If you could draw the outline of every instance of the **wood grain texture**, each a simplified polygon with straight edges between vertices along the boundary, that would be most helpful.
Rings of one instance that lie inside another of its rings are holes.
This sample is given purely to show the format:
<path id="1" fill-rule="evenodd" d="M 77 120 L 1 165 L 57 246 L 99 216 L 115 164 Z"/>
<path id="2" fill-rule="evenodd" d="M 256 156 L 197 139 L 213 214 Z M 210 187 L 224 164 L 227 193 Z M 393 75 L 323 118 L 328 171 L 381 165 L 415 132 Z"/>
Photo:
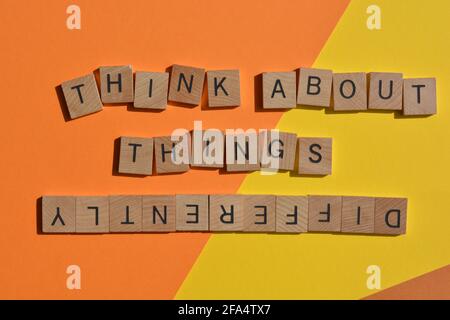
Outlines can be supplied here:
<path id="1" fill-rule="evenodd" d="M 176 195 L 176 227 L 177 231 L 209 231 L 209 195 Z"/>
<path id="2" fill-rule="evenodd" d="M 185 195 L 152 195 L 90 196 L 42 196 L 42 232 L 49 233 L 122 233 L 194 231 L 231 232 L 301 233 L 306 232 L 336 232 L 362 234 L 399 235 L 406 233 L 407 198 L 380 198 L 357 196 L 330 196 L 314 195 L 306 196 L 242 195 Z"/>
<path id="3" fill-rule="evenodd" d="M 152 175 L 153 157 L 153 138 L 127 137 L 120 137 L 120 144 L 119 173 L 146 175 Z"/>
<path id="4" fill-rule="evenodd" d="M 313 195 L 308 197 L 308 231 L 313 232 L 341 232 L 342 208 L 342 196 L 327 196 Z"/>
<path id="5" fill-rule="evenodd" d="M 355 73 L 337 73 L 333 74 L 333 91 L 334 111 L 352 111 L 367 110 L 367 79 L 366 73 L 360 72 Z"/>
<path id="6" fill-rule="evenodd" d="M 375 198 L 369 197 L 345 196 L 342 199 L 342 232 L 349 233 L 362 233 L 360 234 L 373 233 L 374 231 L 375 205 Z"/>
<path id="7" fill-rule="evenodd" d="M 298 138 L 298 174 L 317 175 L 330 175 L 332 172 L 332 138 Z"/>
<path id="8" fill-rule="evenodd" d="M 64 82 L 61 86 L 65 99 L 71 119 L 79 118 L 79 117 L 98 112 L 102 110 L 103 108 L 94 74 L 89 74 L 84 76 Z"/>
<path id="9" fill-rule="evenodd" d="M 276 170 L 294 170 L 297 146 L 297 135 L 293 133 L 283 132 L 276 130 L 266 130 L 264 131 L 260 131 L 259 136 L 259 144 L 261 168 L 266 168 Z"/>
<path id="10" fill-rule="evenodd" d="M 436 114 L 437 110 L 436 93 L 436 78 L 416 78 L 414 79 L 404 79 L 404 89 L 403 114 L 412 116 L 417 115 L 431 115 Z"/>
<path id="11" fill-rule="evenodd" d="M 236 172 L 255 171 L 260 169 L 260 165 L 258 140 L 258 136 L 256 132 L 250 133 L 234 133 L 232 134 L 226 133 L 225 138 L 225 144 L 226 168 L 228 172 Z"/>
<path id="12" fill-rule="evenodd" d="M 210 129 L 206 130 L 192 130 L 192 147 L 191 167 L 216 168 L 223 168 L 225 164 L 225 138 L 223 132 L 216 129 Z"/>
<path id="13" fill-rule="evenodd" d="M 407 198 L 375 198 L 375 228 L 374 233 L 377 234 L 398 235 L 406 233 L 407 215 Z"/>
<path id="14" fill-rule="evenodd" d="M 240 91 L 240 74 L 239 70 L 215 70 L 207 72 L 208 96 L 208 103 L 209 107 L 228 107 L 239 106 L 241 102 Z"/>
<path id="15" fill-rule="evenodd" d="M 210 231 L 225 232 L 225 231 L 236 232 L 243 231 L 244 225 L 244 209 L 243 196 L 239 195 L 209 195 L 210 211 Z"/>
<path id="16" fill-rule="evenodd" d="M 333 74 L 331 70 L 324 69 L 304 68 L 300 68 L 299 73 L 299 79 L 297 99 L 297 104 L 301 105 L 325 107 L 329 107 L 331 98 Z"/>
<path id="17" fill-rule="evenodd" d="M 133 102 L 134 98 L 134 93 L 133 74 L 132 67 L 129 65 L 125 66 L 105 66 L 99 68 L 100 75 L 101 91 L 101 98 L 103 103 L 128 103 Z"/>
<path id="18" fill-rule="evenodd" d="M 203 90 L 205 74 L 205 69 L 193 67 L 178 65 L 173 65 L 170 79 L 169 96 L 169 100 L 171 101 L 194 105 L 199 105 L 201 100 Z"/>
<path id="19" fill-rule="evenodd" d="M 169 73 L 165 72 L 147 72 L 137 71 L 135 75 L 135 89 L 134 106 L 135 108 L 150 109 L 157 109 L 161 110 L 166 109 L 167 105 L 168 97 Z"/>
<path id="20" fill-rule="evenodd" d="M 275 232 L 276 228 L 276 197 L 272 195 L 245 195 L 244 198 L 244 232 Z"/>
<path id="21" fill-rule="evenodd" d="M 262 77 L 263 93 L 263 109 L 271 109 L 296 108 L 296 74 L 293 70 L 293 72 L 267 72 L 263 73 Z"/>
<path id="22" fill-rule="evenodd" d="M 76 198 L 76 233 L 109 233 L 109 196 L 80 196 Z"/>
<path id="23" fill-rule="evenodd" d="M 189 164 L 190 160 L 190 135 L 173 137 L 175 141 L 173 141 L 171 136 L 159 137 L 154 138 L 155 157 L 156 169 L 157 174 L 172 173 L 179 173 L 188 171 L 190 168 Z M 179 151 L 174 147 L 179 143 L 181 143 Z"/>
<path id="24" fill-rule="evenodd" d="M 308 231 L 308 196 L 276 196 L 276 233 L 303 233 Z"/>
<path id="25" fill-rule="evenodd" d="M 110 210 L 110 232 L 121 233 L 134 233 L 142 231 L 142 196 L 134 195 L 119 195 L 115 196 L 109 196 L 110 204 L 109 203 Z"/>
<path id="26" fill-rule="evenodd" d="M 45 233 L 74 233 L 76 230 L 76 198 L 71 196 L 42 196 L 42 231 Z"/>
<path id="27" fill-rule="evenodd" d="M 176 210 L 175 195 L 144 195 L 142 198 L 142 232 L 176 232 Z"/>
<path id="28" fill-rule="evenodd" d="M 369 109 L 388 110 L 402 110 L 403 82 L 403 73 L 387 73 L 373 72 L 369 74 L 369 98 L 368 107 Z"/>

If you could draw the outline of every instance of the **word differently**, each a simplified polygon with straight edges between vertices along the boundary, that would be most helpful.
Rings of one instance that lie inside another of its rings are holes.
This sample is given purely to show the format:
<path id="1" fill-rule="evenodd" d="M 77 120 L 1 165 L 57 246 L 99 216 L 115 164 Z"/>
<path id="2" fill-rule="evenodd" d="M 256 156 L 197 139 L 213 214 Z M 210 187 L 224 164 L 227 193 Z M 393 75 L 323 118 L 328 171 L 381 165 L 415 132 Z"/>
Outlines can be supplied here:
<path id="1" fill-rule="evenodd" d="M 297 104 L 311 106 L 328 107 L 332 106 L 335 111 L 360 111 L 369 109 L 380 110 L 403 110 L 403 115 L 431 115 L 436 113 L 436 78 L 426 78 L 404 79 L 402 73 L 386 73 L 374 72 L 367 74 L 362 72 L 352 73 L 334 73 L 330 70 L 306 68 L 300 68 L 298 84 L 296 72 L 266 72 L 262 74 L 262 109 L 283 109 L 295 108 Z M 95 77 L 91 74 L 65 82 L 61 85 L 71 118 L 76 118 L 102 110 L 102 103 L 133 103 L 135 108 L 148 109 L 165 109 L 168 101 L 197 106 L 201 101 L 206 73 L 208 101 L 209 107 L 233 107 L 241 105 L 240 88 L 240 70 L 213 70 L 205 72 L 205 69 L 178 65 L 172 65 L 170 79 L 168 72 L 147 72 L 137 71 L 134 78 L 131 66 L 99 67 L 101 99 Z"/>
<path id="2" fill-rule="evenodd" d="M 133 137 L 121 137 L 118 172 L 124 174 L 153 175 L 153 158 L 155 158 L 156 174 L 187 172 L 191 167 L 210 168 L 225 168 L 229 172 L 238 172 L 262 170 L 266 172 L 291 171 L 296 170 L 299 174 L 318 175 L 328 175 L 332 173 L 332 138 L 309 138 L 299 137 L 295 134 L 276 130 L 257 130 L 227 129 L 224 133 L 216 128 L 207 130 L 195 129 L 191 133 L 184 129 L 177 129 L 169 136 L 151 138 Z M 197 127 L 197 121 L 193 127 Z"/>
<path id="3" fill-rule="evenodd" d="M 406 232 L 407 198 L 385 198 L 342 196 L 290 196 L 256 195 L 122 195 L 120 196 L 94 196 L 90 197 L 60 196 L 43 196 L 42 201 L 42 228 L 44 233 L 120 233 L 193 231 L 291 233 L 318 232 L 376 234 L 398 235 Z"/>

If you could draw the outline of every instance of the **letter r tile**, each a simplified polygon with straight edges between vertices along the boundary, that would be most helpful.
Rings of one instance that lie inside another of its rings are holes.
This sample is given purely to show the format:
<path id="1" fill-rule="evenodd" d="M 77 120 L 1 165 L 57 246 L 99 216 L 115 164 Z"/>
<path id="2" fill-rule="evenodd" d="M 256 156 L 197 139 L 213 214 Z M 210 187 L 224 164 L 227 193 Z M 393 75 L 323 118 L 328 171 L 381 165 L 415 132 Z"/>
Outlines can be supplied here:
<path id="1" fill-rule="evenodd" d="M 243 231 L 244 221 L 244 209 L 243 196 L 239 195 L 210 195 L 210 231 L 229 231 L 234 232 Z"/>

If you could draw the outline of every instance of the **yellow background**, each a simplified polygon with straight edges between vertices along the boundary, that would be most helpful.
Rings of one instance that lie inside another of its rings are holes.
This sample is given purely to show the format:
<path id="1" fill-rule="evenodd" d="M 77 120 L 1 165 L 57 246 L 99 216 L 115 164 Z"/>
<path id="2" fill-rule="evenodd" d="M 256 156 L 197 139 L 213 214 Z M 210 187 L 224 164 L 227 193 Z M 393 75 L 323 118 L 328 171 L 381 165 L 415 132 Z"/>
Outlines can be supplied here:
<path id="1" fill-rule="evenodd" d="M 352 1 L 314 64 L 318 68 L 329 68 L 336 72 L 371 71 L 403 72 L 405 77 L 437 77 L 438 114 L 430 117 L 407 118 L 388 112 L 364 112 L 356 114 L 342 114 L 309 108 L 300 107 L 284 114 L 277 126 L 280 130 L 294 132 L 302 136 L 329 136 L 334 138 L 333 163 L 333 175 L 323 178 L 292 177 L 287 173 L 268 177 L 255 173 L 248 176 L 240 188 L 240 193 L 372 195 L 370 196 L 403 196 L 409 198 L 407 235 L 396 237 L 309 234 L 273 237 L 251 234 L 213 234 L 177 294 L 177 298 L 280 298 L 360 298 L 375 292 L 366 288 L 366 270 L 369 265 L 378 265 L 381 269 L 381 284 L 383 289 L 450 263 L 449 232 L 450 214 L 448 210 L 450 203 L 449 174 L 450 153 L 448 142 L 450 123 L 449 103 L 450 95 L 450 41 L 449 22 L 450 2 L 446 1 Z M 374 3 L 381 8 L 382 30 L 369 30 L 366 26 L 367 17 L 366 8 Z"/>

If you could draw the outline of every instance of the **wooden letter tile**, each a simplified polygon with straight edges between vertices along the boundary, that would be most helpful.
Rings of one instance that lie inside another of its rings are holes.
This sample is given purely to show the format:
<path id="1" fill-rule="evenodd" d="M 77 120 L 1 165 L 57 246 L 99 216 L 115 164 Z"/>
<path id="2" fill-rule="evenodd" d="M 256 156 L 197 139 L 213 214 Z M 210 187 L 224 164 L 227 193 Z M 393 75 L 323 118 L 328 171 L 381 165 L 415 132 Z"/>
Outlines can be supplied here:
<path id="1" fill-rule="evenodd" d="M 383 73 L 373 72 L 369 74 L 369 109 L 390 110 L 402 110 L 403 80 L 403 75 L 400 73 Z"/>
<path id="2" fill-rule="evenodd" d="M 205 71 L 204 69 L 186 66 L 177 65 L 173 65 L 172 70 L 170 82 L 169 96 L 169 100 L 171 101 L 189 104 L 196 105 L 200 104 L 203 88 L 205 75 Z"/>
<path id="3" fill-rule="evenodd" d="M 109 66 L 107 67 L 99 67 L 100 74 L 101 90 L 102 103 L 126 103 L 133 102 L 134 97 L 133 88 L 133 74 L 131 66 Z"/>
<path id="4" fill-rule="evenodd" d="M 259 132 L 259 145 L 261 153 L 260 156 L 261 164 L 261 168 L 266 168 L 276 170 L 294 170 L 297 142 L 297 135 L 292 133 L 282 132 L 275 130 L 265 130 Z"/>
<path id="5" fill-rule="evenodd" d="M 375 228 L 374 233 L 378 234 L 397 235 L 406 233 L 407 207 L 407 198 L 375 198 Z"/>
<path id="6" fill-rule="evenodd" d="M 258 136 L 256 132 L 240 133 L 230 133 L 226 132 L 225 138 L 226 148 L 226 167 L 228 172 L 251 171 L 255 171 L 260 169 L 260 164 L 258 146 Z"/>
<path id="7" fill-rule="evenodd" d="M 189 170 L 190 156 L 190 135 L 187 134 L 183 136 L 176 136 L 172 137 L 170 136 L 153 138 L 154 140 L 156 170 L 157 174 L 185 172 Z"/>
<path id="8" fill-rule="evenodd" d="M 419 79 L 418 78 L 414 79 L 404 79 L 404 92 L 403 111 L 404 115 L 431 115 L 436 114 L 437 107 L 436 106 L 436 78 L 423 78 Z"/>
<path id="9" fill-rule="evenodd" d="M 367 110 L 367 98 L 366 73 L 338 73 L 333 75 L 333 85 L 334 111 L 350 111 Z"/>
<path id="10" fill-rule="evenodd" d="M 207 72 L 208 96 L 208 103 L 209 107 L 223 107 L 240 106 L 240 75 L 239 70 L 216 70 Z"/>
<path id="11" fill-rule="evenodd" d="M 266 72 L 262 74 L 263 90 L 263 108 L 268 109 L 275 108 L 273 109 L 292 108 L 296 107 L 296 72 Z"/>
<path id="12" fill-rule="evenodd" d="M 110 200 L 109 206 L 110 208 L 110 232 L 134 233 L 142 231 L 142 196 L 126 195 L 122 195 L 120 196 L 110 196 L 109 200 Z"/>
<path id="13" fill-rule="evenodd" d="M 299 174 L 322 175 L 328 175 L 332 173 L 332 138 L 298 138 L 299 152 L 299 159 L 298 172 Z"/>
<path id="14" fill-rule="evenodd" d="M 308 196 L 276 196 L 276 233 L 302 233 L 308 231 Z"/>
<path id="15" fill-rule="evenodd" d="M 166 109 L 167 103 L 169 74 L 165 72 L 143 72 L 137 71 L 135 77 L 135 89 L 134 106 L 135 108 L 154 109 Z"/>
<path id="16" fill-rule="evenodd" d="M 374 233 L 375 202 L 375 198 L 365 197 L 346 196 L 342 198 L 342 232 L 347 233 Z"/>
<path id="17" fill-rule="evenodd" d="M 308 196 L 308 231 L 315 232 L 341 232 L 342 205 L 342 196 Z"/>
<path id="18" fill-rule="evenodd" d="M 223 168 L 225 159 L 224 158 L 225 144 L 223 131 L 212 129 L 207 130 L 193 130 L 192 135 L 192 157 L 191 166 L 194 167 Z"/>
<path id="19" fill-rule="evenodd" d="M 142 211 L 143 215 L 142 220 L 142 226 L 143 232 L 176 232 L 176 216 L 175 195 L 146 195 L 142 197 Z"/>
<path id="20" fill-rule="evenodd" d="M 125 137 L 121 137 L 120 142 L 120 148 L 119 171 L 120 173 L 133 174 L 148 175 L 152 175 L 153 147 L 153 138 Z"/>
<path id="21" fill-rule="evenodd" d="M 276 207 L 276 197 L 271 195 L 251 195 L 247 196 L 244 196 L 244 232 L 275 232 L 276 228 L 276 217 L 275 213 Z"/>
<path id="22" fill-rule="evenodd" d="M 76 233 L 108 233 L 110 221 L 109 216 L 109 196 L 84 196 L 76 198 Z"/>
<path id="23" fill-rule="evenodd" d="M 93 74 L 88 75 L 64 82 L 61 86 L 71 119 L 74 119 L 86 115 L 101 111 L 103 107 L 100 98 L 95 78 Z"/>
<path id="24" fill-rule="evenodd" d="M 176 227 L 177 231 L 209 231 L 209 195 L 176 195 Z"/>
<path id="25" fill-rule="evenodd" d="M 330 103 L 332 88 L 332 83 L 333 75 L 332 70 L 305 68 L 300 68 L 299 75 L 299 82 L 298 89 L 297 104 L 311 106 L 330 107 Z"/>
<path id="26" fill-rule="evenodd" d="M 239 231 L 243 231 L 244 221 L 244 209 L 243 196 L 239 195 L 209 195 L 210 209 L 209 213 L 210 225 L 210 231 L 232 231 L 236 232 Z"/>
<path id="27" fill-rule="evenodd" d="M 42 231 L 45 233 L 74 233 L 76 230 L 76 198 L 69 196 L 44 196 L 42 199 Z"/>

